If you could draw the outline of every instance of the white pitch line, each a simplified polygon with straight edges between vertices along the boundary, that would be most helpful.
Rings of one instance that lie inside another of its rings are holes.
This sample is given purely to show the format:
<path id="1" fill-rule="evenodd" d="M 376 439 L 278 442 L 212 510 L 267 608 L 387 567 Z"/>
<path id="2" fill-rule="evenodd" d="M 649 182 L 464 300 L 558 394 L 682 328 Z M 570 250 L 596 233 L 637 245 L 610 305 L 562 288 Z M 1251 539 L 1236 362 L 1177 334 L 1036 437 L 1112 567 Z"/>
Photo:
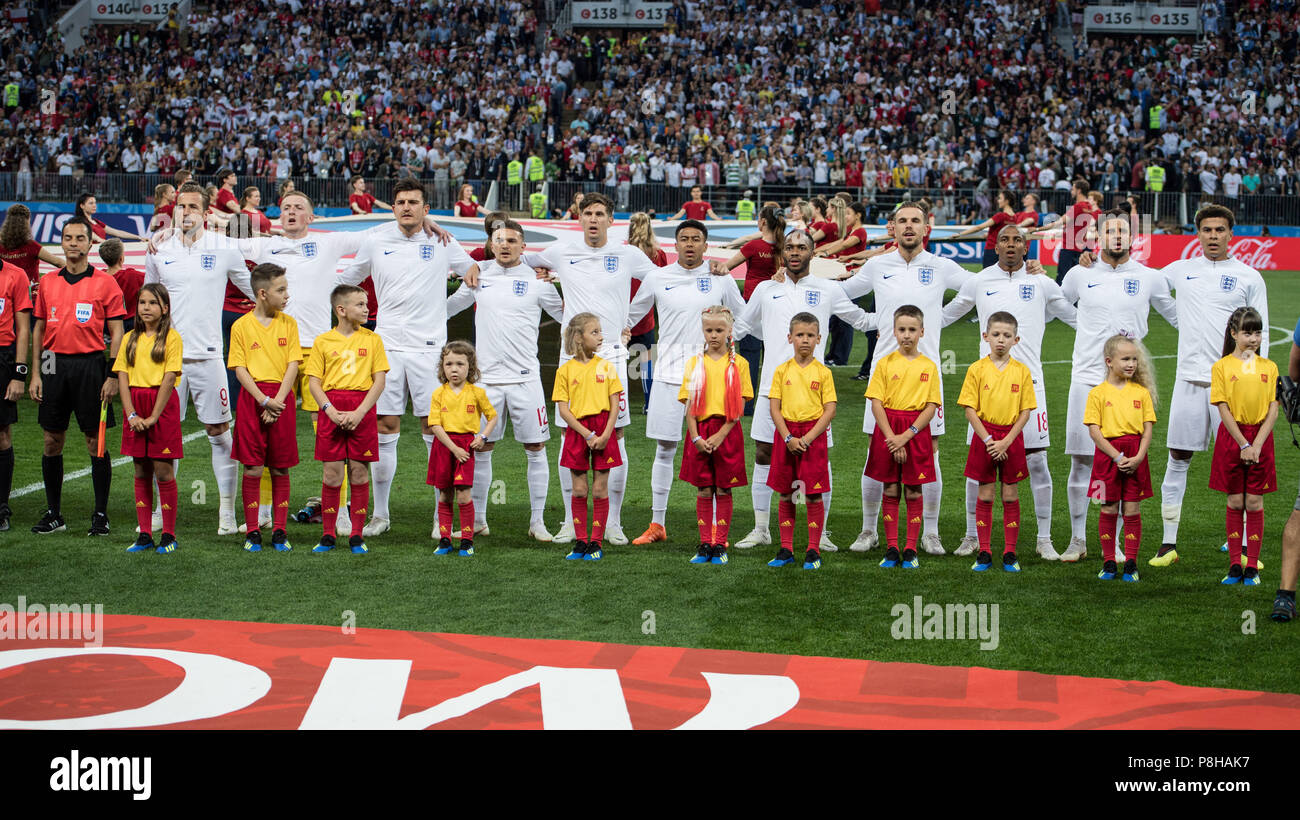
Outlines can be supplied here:
<path id="1" fill-rule="evenodd" d="M 44 481 L 31 484 L 11 492 L 11 498 L 19 497 L 45 489 Z M 91 475 L 91 468 L 84 468 L 65 475 L 64 480 L 66 481 Z M 187 443 L 207 434 L 206 431 L 198 431 L 182 437 L 182 443 Z M 125 465 L 133 461 L 133 457 L 122 457 L 110 462 L 113 468 Z"/>

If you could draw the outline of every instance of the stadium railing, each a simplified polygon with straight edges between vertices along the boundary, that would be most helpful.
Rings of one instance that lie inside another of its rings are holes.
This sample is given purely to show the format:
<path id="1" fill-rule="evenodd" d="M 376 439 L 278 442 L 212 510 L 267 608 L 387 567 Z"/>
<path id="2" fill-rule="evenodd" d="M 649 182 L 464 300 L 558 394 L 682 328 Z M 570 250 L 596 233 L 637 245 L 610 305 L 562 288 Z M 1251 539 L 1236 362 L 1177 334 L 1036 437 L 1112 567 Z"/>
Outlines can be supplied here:
<path id="1" fill-rule="evenodd" d="M 851 188 L 826 184 L 741 186 L 704 186 L 704 198 L 722 218 L 735 218 L 737 204 L 747 189 L 754 191 L 752 199 L 758 207 L 771 200 L 787 208 L 794 198 L 828 197 L 845 190 L 869 205 L 868 221 L 878 222 L 900 202 L 925 197 L 941 207 L 947 222 L 964 223 L 986 220 L 994 205 L 997 189 L 966 187 L 951 190 L 922 188 Z M 71 201 L 85 191 L 106 202 L 151 204 L 156 184 L 173 182 L 170 174 L 24 174 L 0 172 L 0 201 Z M 1243 189 L 1237 198 L 1193 192 L 1134 192 L 1140 212 L 1156 223 L 1190 224 L 1198 207 L 1211 203 L 1229 206 L 1242 224 L 1300 226 L 1300 197 L 1278 194 L 1249 194 Z M 647 211 L 661 217 L 674 214 L 690 197 L 690 187 L 671 187 L 661 182 L 607 186 L 598 181 L 548 181 L 546 188 L 551 213 L 566 209 L 576 192 L 600 192 L 612 198 L 617 212 Z M 296 188 L 306 192 L 319 207 L 347 208 L 351 190 L 350 177 L 292 176 Z M 438 180 L 422 177 L 434 209 L 450 209 L 461 183 L 471 184 L 480 203 L 484 203 L 493 180 Z M 1059 215 L 1072 202 L 1069 190 L 1057 188 L 1015 190 L 1016 208 L 1026 192 L 1040 197 L 1039 212 Z M 528 182 L 512 186 L 499 179 L 500 208 L 526 213 L 533 184 Z M 274 207 L 280 178 L 239 176 L 235 193 L 251 185 L 262 190 L 262 207 Z M 391 202 L 393 187 L 400 177 L 367 177 L 368 191 L 381 201 Z M 1103 192 L 1103 208 L 1122 206 L 1130 193 L 1126 191 Z M 211 174 L 196 175 L 205 184 L 213 179 Z"/>

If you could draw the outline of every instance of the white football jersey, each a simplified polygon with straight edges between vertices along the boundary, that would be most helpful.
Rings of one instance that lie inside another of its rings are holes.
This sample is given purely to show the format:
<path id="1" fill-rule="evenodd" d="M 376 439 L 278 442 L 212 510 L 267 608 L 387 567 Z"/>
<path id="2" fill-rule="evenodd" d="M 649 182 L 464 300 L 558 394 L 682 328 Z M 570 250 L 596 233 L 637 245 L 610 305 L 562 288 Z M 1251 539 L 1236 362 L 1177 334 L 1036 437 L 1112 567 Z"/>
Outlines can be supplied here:
<path id="1" fill-rule="evenodd" d="M 540 366 L 538 358 L 538 327 L 543 309 L 557 321 L 562 321 L 562 300 L 554 285 L 539 279 L 531 267 L 521 263 L 506 269 L 494 261 L 484 262 L 476 290 L 464 284 L 447 299 L 448 317 L 453 316 L 473 304 L 478 303 L 475 317 L 477 358 L 483 384 L 516 384 L 540 379 Z"/>
<path id="2" fill-rule="evenodd" d="M 871 291 L 875 293 L 875 314 L 879 336 L 875 349 L 871 368 L 874 373 L 875 364 L 899 348 L 893 333 L 894 313 L 898 308 L 909 304 L 920 308 L 925 317 L 925 334 L 918 343 L 919 351 L 937 364 L 941 362 L 941 340 L 943 301 L 946 291 L 959 289 L 973 274 L 951 260 L 938 257 L 927 251 L 923 251 L 909 263 L 897 252 L 885 253 L 866 261 L 853 277 L 840 283 L 848 298 L 856 299 Z"/>
<path id="3" fill-rule="evenodd" d="M 446 340 L 447 308 L 446 284 L 451 272 L 462 275 L 477 264 L 454 239 L 443 245 L 437 237 L 427 236 L 421 228 L 411 237 L 406 236 L 394 221 L 366 233 L 354 261 L 339 277 L 341 283 L 358 285 L 368 276 L 372 277 L 379 305 L 379 314 L 376 330 L 388 350 L 406 352 L 439 351 Z"/>
<path id="4" fill-rule="evenodd" d="M 223 358 L 222 311 L 228 281 L 232 282 L 243 292 L 253 299 L 248 269 L 238 241 L 205 230 L 191 246 L 184 243 L 181 232 L 177 231 L 158 247 L 157 254 L 146 254 L 144 283 L 160 283 L 166 287 L 170 296 L 172 324 L 184 341 L 185 360 L 197 361 Z"/>
<path id="5" fill-rule="evenodd" d="M 643 280 L 656 267 L 639 247 L 608 241 L 601 248 L 592 248 L 583 241 L 558 242 L 539 253 L 526 253 L 522 261 L 531 267 L 545 267 L 553 271 L 561 284 L 564 300 L 564 317 L 561 330 L 561 339 L 571 317 L 584 312 L 591 312 L 600 319 L 604 343 L 597 355 L 610 361 L 624 357 L 626 352 L 621 342 L 621 332 L 627 325 L 632 278 Z M 571 358 L 561 345 L 560 364 Z"/>
<path id="6" fill-rule="evenodd" d="M 1210 383 L 1212 366 L 1221 356 L 1229 316 L 1239 307 L 1251 306 L 1260 312 L 1265 330 L 1258 355 L 1268 357 L 1269 320 L 1267 294 L 1263 278 L 1258 271 L 1232 258 L 1217 263 L 1201 256 L 1171 263 L 1162 269 L 1168 285 L 1175 292 L 1179 329 L 1177 379 L 1192 382 Z"/>
<path id="7" fill-rule="evenodd" d="M 701 312 L 711 305 L 722 305 L 731 309 L 734 317 L 738 317 L 746 305 L 732 277 L 711 275 L 707 261 L 694 269 L 685 269 L 675 263 L 662 268 L 656 268 L 646 277 L 631 304 L 627 324 L 629 328 L 640 322 L 653 306 L 657 313 L 658 336 L 655 348 L 653 380 L 680 385 L 683 381 L 685 366 L 690 357 L 702 353 L 704 342 Z"/>
<path id="8" fill-rule="evenodd" d="M 1064 296 L 1060 288 L 1049 275 L 1030 275 L 1023 264 L 1019 269 L 1009 274 L 997 265 L 990 266 L 969 278 L 952 301 L 944 307 L 942 324 L 946 326 L 963 317 L 973 306 L 976 310 L 981 330 L 987 329 L 989 316 L 1002 310 L 1016 317 L 1020 342 L 1012 347 L 1010 355 L 1027 366 L 1037 382 L 1043 381 L 1041 349 L 1046 322 L 1053 318 L 1059 318 L 1071 327 L 1077 326 L 1077 310 Z M 980 356 L 988 356 L 988 344 L 981 339 Z"/>
<path id="9" fill-rule="evenodd" d="M 1075 265 L 1064 277 L 1060 287 L 1066 299 L 1076 304 L 1078 313 L 1071 371 L 1071 382 L 1094 387 L 1107 379 L 1107 372 L 1103 355 L 1105 342 L 1114 335 L 1121 334 L 1140 340 L 1147 335 L 1150 309 L 1154 307 L 1173 327 L 1179 328 L 1175 303 L 1163 274 L 1130 258 L 1114 268 L 1098 258 L 1090 268 Z"/>
<path id="10" fill-rule="evenodd" d="M 789 341 L 790 321 L 798 313 L 807 311 L 818 318 L 823 343 L 816 346 L 815 357 L 820 362 L 824 362 L 824 347 L 829 338 L 829 320 L 833 314 L 862 332 L 875 327 L 876 315 L 867 313 L 849 300 L 837 282 L 806 275 L 797 282 L 768 280 L 757 284 L 732 334 L 736 340 L 752 333 L 760 334 L 764 344 L 763 366 L 757 395 L 767 397 L 776 368 L 794 356 L 794 350 Z"/>
<path id="11" fill-rule="evenodd" d="M 285 268 L 290 299 L 285 312 L 294 317 L 299 324 L 301 340 L 313 340 L 331 329 L 333 312 L 330 302 L 330 294 L 339 281 L 341 258 L 356 254 L 367 235 L 382 225 L 365 232 L 352 231 L 312 232 L 300 239 L 277 236 L 249 240 L 245 256 L 256 264 L 273 263 Z"/>

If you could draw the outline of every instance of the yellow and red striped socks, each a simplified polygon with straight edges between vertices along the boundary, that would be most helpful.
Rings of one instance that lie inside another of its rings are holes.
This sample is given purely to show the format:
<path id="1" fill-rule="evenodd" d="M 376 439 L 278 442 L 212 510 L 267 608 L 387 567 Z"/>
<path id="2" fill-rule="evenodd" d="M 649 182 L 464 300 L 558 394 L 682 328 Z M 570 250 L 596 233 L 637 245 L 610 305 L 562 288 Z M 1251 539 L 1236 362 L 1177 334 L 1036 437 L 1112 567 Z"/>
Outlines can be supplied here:
<path id="1" fill-rule="evenodd" d="M 701 543 L 712 544 L 714 535 L 713 508 L 713 498 L 708 496 L 696 496 L 697 524 Z"/>
<path id="2" fill-rule="evenodd" d="M 439 538 L 452 538 L 453 520 L 453 515 L 450 503 L 438 501 L 438 514 Z"/>
<path id="3" fill-rule="evenodd" d="M 1262 543 L 1264 526 L 1264 510 L 1247 511 L 1245 515 L 1247 537 L 1246 541 L 1247 557 L 1246 568 L 1257 568 Z"/>
<path id="4" fill-rule="evenodd" d="M 472 500 L 459 504 L 459 510 L 461 530 L 461 540 L 468 540 L 472 542 L 474 533 L 474 505 Z"/>
<path id="5" fill-rule="evenodd" d="M 910 550 L 915 552 L 923 522 L 923 509 L 924 503 L 923 496 L 919 495 L 917 497 L 906 499 L 907 524 L 906 529 L 906 545 L 904 551 Z"/>
<path id="6" fill-rule="evenodd" d="M 176 520 L 178 501 L 178 487 L 175 478 L 167 481 L 157 481 L 161 506 L 163 525 L 163 532 L 175 535 L 176 529 Z"/>
<path id="7" fill-rule="evenodd" d="M 242 498 L 247 534 L 251 534 L 259 531 L 259 511 L 262 475 L 252 475 L 246 472 L 242 479 Z"/>
<path id="8" fill-rule="evenodd" d="M 1118 514 L 1101 511 L 1099 518 L 1099 541 L 1102 547 L 1104 561 L 1114 562 L 1116 558 L 1116 546 L 1115 542 L 1117 526 Z"/>
<path id="9" fill-rule="evenodd" d="M 809 540 L 809 549 L 819 553 L 821 538 L 824 522 L 824 503 L 820 500 L 814 501 L 808 500 L 806 504 L 807 523 Z"/>
<path id="10" fill-rule="evenodd" d="M 793 553 L 793 536 L 795 521 L 795 506 L 793 501 L 778 500 L 778 508 L 779 530 L 781 547 Z"/>
<path id="11" fill-rule="evenodd" d="M 1136 562 L 1141 545 L 1142 529 L 1141 515 L 1123 515 L 1124 529 L 1124 551 L 1126 563 L 1130 561 Z"/>
<path id="12" fill-rule="evenodd" d="M 593 543 L 601 543 L 609 513 L 610 501 L 608 497 L 600 498 L 593 498 L 592 508 L 593 516 L 590 541 Z"/>
<path id="13" fill-rule="evenodd" d="M 290 478 L 287 473 L 283 475 L 271 474 L 271 494 L 273 530 L 286 530 L 287 522 L 290 499 Z"/>
<path id="14" fill-rule="evenodd" d="M 900 499 L 896 496 L 885 494 L 882 501 L 885 532 L 887 549 L 898 550 L 898 523 L 900 507 Z"/>
<path id="15" fill-rule="evenodd" d="M 322 484 L 322 515 L 323 535 L 332 537 L 336 536 L 337 515 L 340 501 L 340 487 Z"/>
<path id="16" fill-rule="evenodd" d="M 353 535 L 360 535 L 366 519 L 369 496 L 369 482 L 350 484 L 350 509 L 351 531 Z"/>
<path id="17" fill-rule="evenodd" d="M 586 542 L 588 540 L 587 501 L 586 497 L 580 497 L 575 494 L 571 499 L 571 515 L 572 513 L 576 541 Z"/>
<path id="18" fill-rule="evenodd" d="M 134 481 L 137 517 L 138 525 L 142 534 L 152 536 L 152 518 L 153 500 L 152 493 L 153 479 L 149 477 L 136 477 Z"/>
<path id="19" fill-rule="evenodd" d="M 977 500 L 975 509 L 976 529 L 980 553 L 991 553 L 992 502 L 981 501 Z"/>
<path id="20" fill-rule="evenodd" d="M 714 519 L 713 544 L 724 545 L 728 543 L 730 526 L 733 508 L 733 502 L 731 494 L 719 494 L 714 497 Z"/>
<path id="21" fill-rule="evenodd" d="M 1226 510 L 1225 529 L 1229 553 L 1229 565 L 1240 565 L 1242 560 L 1242 510 L 1235 510 L 1229 507 Z"/>
<path id="22" fill-rule="evenodd" d="M 1015 553 L 1017 548 L 1020 520 L 1020 501 L 1003 502 L 1004 544 L 1004 553 Z"/>

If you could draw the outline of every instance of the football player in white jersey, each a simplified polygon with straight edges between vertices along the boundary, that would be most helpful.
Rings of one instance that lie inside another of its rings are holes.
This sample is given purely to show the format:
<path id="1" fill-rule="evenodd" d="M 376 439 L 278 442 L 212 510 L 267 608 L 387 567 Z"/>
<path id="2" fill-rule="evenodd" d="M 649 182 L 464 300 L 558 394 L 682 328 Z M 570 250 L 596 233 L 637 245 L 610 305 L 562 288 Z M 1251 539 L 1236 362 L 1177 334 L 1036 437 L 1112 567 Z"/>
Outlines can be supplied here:
<path id="1" fill-rule="evenodd" d="M 737 340 L 751 334 L 761 335 L 765 352 L 756 407 L 766 407 L 775 369 L 795 354 L 789 339 L 790 320 L 796 313 L 807 312 L 817 317 L 821 327 L 828 327 L 830 315 L 837 316 L 858 330 L 865 331 L 875 326 L 876 315 L 867 313 L 848 299 L 839 283 L 810 276 L 809 265 L 813 257 L 814 242 L 804 230 L 787 233 L 785 247 L 785 275 L 781 281 L 774 279 L 758 283 L 735 325 L 732 336 Z M 755 528 L 735 545 L 738 549 L 770 544 L 770 501 L 772 490 L 767 485 L 775 428 L 770 413 L 755 412 L 751 427 L 751 437 L 756 443 L 751 489 L 755 521 Z M 829 539 L 829 531 L 824 526 L 820 550 L 832 552 L 837 549 Z M 830 519 L 831 490 L 822 494 L 826 520 Z M 822 361 L 824 349 L 820 347 L 814 352 L 818 361 Z"/>
<path id="2" fill-rule="evenodd" d="M 355 255 L 369 234 L 384 229 L 383 225 L 364 231 L 308 231 L 315 218 L 313 202 L 305 192 L 294 190 L 286 193 L 280 202 L 282 235 L 246 240 L 240 243 L 246 258 L 255 264 L 274 263 L 285 269 L 292 300 L 285 310 L 298 322 L 301 341 L 309 342 L 332 329 L 330 293 L 337 284 L 343 258 Z M 319 409 L 307 385 L 306 373 L 301 373 L 295 391 L 301 400 L 301 409 L 309 415 L 313 423 Z M 436 235 L 444 244 L 453 238 L 426 216 L 424 227 L 425 235 Z M 345 538 L 352 526 L 346 504 L 340 504 L 338 530 Z M 307 345 L 303 349 L 304 359 L 311 349 Z M 319 503 L 319 499 L 309 499 L 308 504 Z"/>
<path id="3" fill-rule="evenodd" d="M 563 320 L 563 301 L 553 284 L 538 280 L 535 270 L 519 261 L 524 249 L 524 229 L 511 219 L 497 221 L 491 237 L 493 260 L 483 264 L 477 289 L 464 284 L 447 299 L 448 318 L 476 303 L 476 348 L 482 385 L 492 405 L 503 418 L 509 417 L 515 439 L 525 448 L 531 515 L 528 536 L 542 542 L 552 541 L 543 519 L 549 480 L 549 470 L 545 452 L 550 430 L 538 356 L 538 326 L 543 310 L 558 322 Z M 475 471 L 472 492 L 476 512 L 483 518 L 475 523 L 475 533 L 488 534 L 486 511 L 492 476 L 492 453 L 496 442 L 503 439 L 505 424 L 496 425 L 483 448 L 475 454 Z"/>
<path id="4" fill-rule="evenodd" d="M 174 208 L 181 231 L 172 232 L 145 261 L 145 283 L 162 283 L 171 295 L 172 325 L 186 342 L 182 374 L 176 385 L 182 421 L 192 398 L 199 421 L 203 423 L 212 449 L 212 464 L 219 493 L 219 536 L 239 533 L 233 504 L 238 470 L 232 455 L 233 439 L 229 428 L 232 417 L 226 375 L 221 327 L 221 311 L 227 279 L 252 298 L 250 275 L 237 241 L 203 230 L 209 202 L 204 188 L 190 182 L 180 186 Z"/>
<path id="5" fill-rule="evenodd" d="M 1179 329 L 1176 378 L 1170 405 L 1167 436 L 1168 460 L 1161 488 L 1163 528 L 1162 547 L 1149 563 L 1155 566 L 1167 566 L 1178 560 L 1176 543 L 1189 467 L 1193 453 L 1208 449 L 1220 414 L 1209 402 L 1211 367 L 1221 356 L 1223 334 L 1233 310 L 1250 305 L 1260 312 L 1265 330 L 1258 355 L 1267 358 L 1269 318 L 1266 286 L 1261 273 L 1228 255 L 1235 219 L 1231 210 L 1221 205 L 1206 205 L 1196 213 L 1195 222 L 1203 255 L 1170 263 L 1161 271 L 1175 294 Z"/>
<path id="6" fill-rule="evenodd" d="M 1010 312 L 1019 322 L 1019 342 L 1011 350 L 1012 357 L 1026 365 L 1033 376 L 1037 404 L 1022 432 L 1038 526 L 1037 553 L 1046 560 L 1060 560 L 1051 542 L 1052 486 L 1046 451 L 1049 443 L 1046 394 L 1042 369 L 1041 348 L 1046 322 L 1051 318 L 1058 318 L 1075 328 L 1078 313 L 1051 278 L 1030 272 L 1025 261 L 1027 246 L 1024 230 L 1008 224 L 999 231 L 997 246 L 999 261 L 968 279 L 956 296 L 943 310 L 943 327 L 961 319 L 973 306 L 977 311 L 980 327 L 987 327 L 989 316 L 998 311 Z M 953 554 L 966 555 L 978 548 L 975 538 L 975 507 L 979 484 L 967 478 L 967 538 Z M 981 342 L 980 356 L 988 355 L 988 342 Z"/>
<path id="7" fill-rule="evenodd" d="M 390 529 L 389 497 L 397 466 L 397 444 L 400 437 L 400 421 L 409 400 L 415 415 L 419 417 L 427 455 L 435 438 L 426 420 L 432 394 L 439 384 L 438 371 L 440 351 L 446 340 L 447 301 L 446 282 L 454 274 L 462 276 L 469 285 L 477 285 L 478 267 L 457 241 L 442 245 L 425 235 L 423 228 L 429 207 L 424 187 L 415 179 L 403 179 L 394 186 L 394 221 L 366 234 L 355 259 L 339 277 L 340 283 L 355 285 L 372 276 L 379 305 L 377 332 L 383 339 L 391 368 L 377 406 L 379 457 L 373 471 L 374 495 L 372 517 L 361 534 L 368 538 Z"/>
<path id="8" fill-rule="evenodd" d="M 623 464 L 611 470 L 608 484 L 610 506 L 604 541 L 609 544 L 626 545 L 628 540 L 621 527 L 621 508 L 627 481 L 627 455 L 621 429 L 631 423 L 627 400 L 627 352 L 623 337 L 627 322 L 632 278 L 643 280 L 657 268 L 638 247 L 609 241 L 608 232 L 613 220 L 613 202 L 600 193 L 585 194 L 580 215 L 583 237 L 582 243 L 555 243 L 540 253 L 526 253 L 522 259 L 529 267 L 550 269 L 561 284 L 564 300 L 564 325 L 573 316 L 589 311 L 599 317 L 605 343 L 597 355 L 615 365 L 625 390 L 620 396 L 616 432 Z M 570 470 L 560 467 L 559 472 L 565 510 L 569 509 L 572 487 Z M 553 539 L 558 543 L 568 543 L 574 540 L 572 521 L 566 515 L 566 522 Z M 710 264 L 710 273 L 724 274 L 719 265 Z M 571 357 L 562 349 L 559 356 L 561 365 Z"/>
<path id="9" fill-rule="evenodd" d="M 1087 254 L 1062 278 L 1061 287 L 1066 298 L 1077 306 L 1078 316 L 1071 368 L 1071 379 L 1066 424 L 1066 454 L 1072 457 L 1067 489 L 1072 538 L 1060 560 L 1073 563 L 1085 557 L 1089 485 L 1095 446 L 1083 421 L 1089 391 L 1107 379 L 1103 350 L 1106 340 L 1118 333 L 1141 341 L 1147 334 L 1149 312 L 1153 307 L 1176 329 L 1178 325 L 1175 303 L 1164 275 L 1134 260 L 1130 253 L 1135 226 L 1127 210 L 1111 210 L 1099 217 L 1100 252 L 1098 260 Z"/>
<path id="10" fill-rule="evenodd" d="M 666 540 L 665 522 L 676 453 L 681 440 L 686 407 L 678 398 L 688 360 L 703 351 L 704 341 L 701 314 L 707 307 L 721 304 L 739 315 L 745 304 L 739 289 L 729 277 L 713 277 L 704 259 L 708 234 L 704 223 L 686 219 L 675 228 L 677 262 L 652 270 L 644 279 L 630 307 L 627 325 L 629 330 L 654 308 L 658 315 L 658 341 L 655 347 L 654 374 L 647 417 L 646 436 L 658 442 L 650 476 L 652 523 L 633 543 L 646 544 Z"/>
<path id="11" fill-rule="evenodd" d="M 921 353 L 936 363 L 941 362 L 941 332 L 938 319 L 941 315 L 946 291 L 959 289 L 972 274 L 951 260 L 938 257 L 922 248 L 929 231 L 927 215 L 920 203 L 904 202 L 893 214 L 893 236 L 899 247 L 895 252 L 878 255 L 868 261 L 850 278 L 839 283 L 850 300 L 856 299 L 870 292 L 875 292 L 876 316 L 892 325 L 880 329 L 871 367 L 898 348 L 892 329 L 893 313 L 904 304 L 916 305 L 931 319 L 932 330 L 924 335 L 919 344 Z M 942 477 L 939 471 L 938 438 L 945 429 L 942 404 L 929 425 L 935 442 L 936 481 L 923 486 L 924 506 L 924 530 L 920 547 L 933 556 L 944 554 L 938 531 L 939 508 L 942 495 Z M 850 548 L 854 551 L 868 551 L 877 545 L 876 524 L 883 498 L 883 484 L 863 474 L 861 481 L 863 508 L 863 529 Z M 874 431 L 875 423 L 869 402 L 865 408 L 863 429 L 869 436 Z"/>

